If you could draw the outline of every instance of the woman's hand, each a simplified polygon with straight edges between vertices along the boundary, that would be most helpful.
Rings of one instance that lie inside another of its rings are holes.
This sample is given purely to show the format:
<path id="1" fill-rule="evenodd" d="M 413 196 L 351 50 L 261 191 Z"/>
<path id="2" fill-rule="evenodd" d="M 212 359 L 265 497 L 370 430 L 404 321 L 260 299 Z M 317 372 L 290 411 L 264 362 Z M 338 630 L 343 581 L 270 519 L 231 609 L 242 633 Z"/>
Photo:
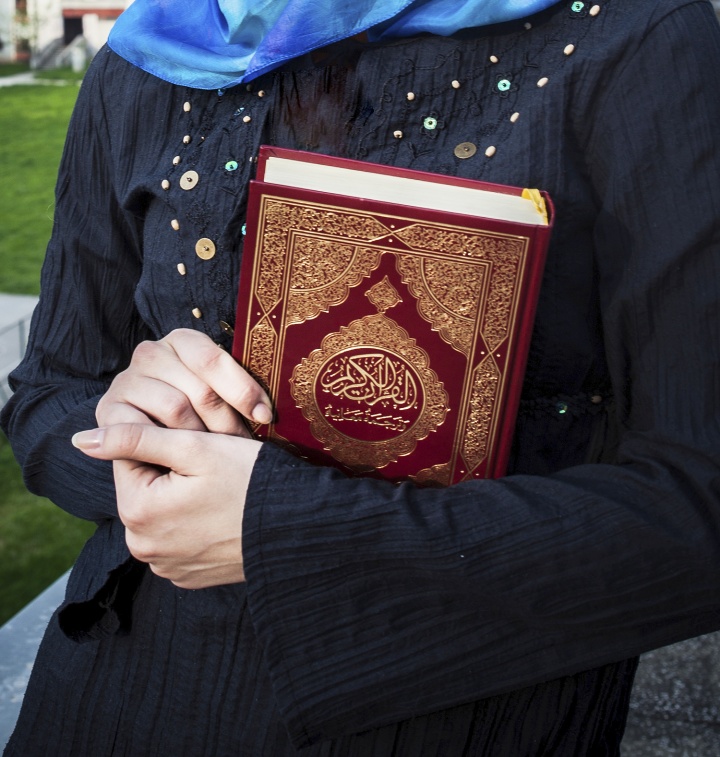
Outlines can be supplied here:
<path id="1" fill-rule="evenodd" d="M 142 342 L 135 350 L 129 367 L 117 376 L 97 406 L 96 417 L 99 425 L 103 427 L 120 423 L 152 423 L 170 428 L 212 432 L 249 437 L 243 418 L 267 424 L 272 418 L 271 404 L 262 387 L 226 352 L 205 335 L 191 329 L 178 329 L 156 342 Z"/>
<path id="2" fill-rule="evenodd" d="M 154 573 L 168 579 L 181 588 L 194 589 L 244 581 L 242 550 L 242 523 L 245 498 L 250 477 L 261 443 L 233 436 L 188 430 L 167 429 L 140 422 L 80 432 L 73 437 L 73 444 L 90 457 L 113 461 L 119 515 L 126 528 L 126 540 L 131 553 L 139 560 L 148 563 Z"/>
<path id="3" fill-rule="evenodd" d="M 117 376 L 98 404 L 95 417 L 102 428 L 76 434 L 72 443 L 91 457 L 113 461 L 119 515 L 126 528 L 126 540 L 131 553 L 154 571 L 182 588 L 202 588 L 244 580 L 241 545 L 243 508 L 250 475 L 260 444 L 240 437 L 249 437 L 244 417 L 264 424 L 272 420 L 271 404 L 263 389 L 235 360 L 200 332 L 180 328 L 158 342 L 144 342 L 135 349 L 129 368 Z"/>

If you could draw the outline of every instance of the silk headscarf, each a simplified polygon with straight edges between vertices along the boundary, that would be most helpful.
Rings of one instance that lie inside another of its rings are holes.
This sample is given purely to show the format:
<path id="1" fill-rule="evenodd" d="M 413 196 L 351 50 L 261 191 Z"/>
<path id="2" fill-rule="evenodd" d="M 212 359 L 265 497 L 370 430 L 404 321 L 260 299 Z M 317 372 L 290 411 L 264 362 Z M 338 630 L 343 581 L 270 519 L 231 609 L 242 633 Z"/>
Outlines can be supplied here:
<path id="1" fill-rule="evenodd" d="M 225 88 L 254 78 L 288 60 L 337 41 L 368 31 L 371 40 L 411 36 L 425 32 L 447 36 L 465 28 L 482 26 L 525 17 L 555 4 L 557 0 L 380 0 L 135 0 L 116 22 L 108 40 L 109 46 L 119 55 L 147 72 L 172 83 L 203 89 Z"/>

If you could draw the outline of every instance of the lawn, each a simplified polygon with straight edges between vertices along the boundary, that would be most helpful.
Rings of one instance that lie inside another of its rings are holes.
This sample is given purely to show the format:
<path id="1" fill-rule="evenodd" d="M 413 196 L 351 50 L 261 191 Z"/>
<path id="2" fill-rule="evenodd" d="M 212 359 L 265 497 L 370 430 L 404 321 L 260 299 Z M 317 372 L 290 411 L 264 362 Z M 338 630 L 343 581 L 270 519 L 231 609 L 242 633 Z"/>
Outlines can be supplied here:
<path id="1" fill-rule="evenodd" d="M 7 63 L 0 65 L 0 77 L 11 76 L 29 71 L 29 66 L 27 62 L 19 62 L 15 63 Z"/>
<path id="2" fill-rule="evenodd" d="M 38 294 L 40 267 L 52 225 L 54 184 L 69 117 L 78 92 L 77 83 L 66 84 L 0 87 L 0 158 L 5 178 L 0 184 L 0 291 L 19 294 Z M 19 470 L 6 439 L 0 433 L 0 624 L 13 615 L 70 566 L 94 526 L 71 517 L 47 500 L 33 496 L 25 490 Z M 0 76 L 9 71 L 4 67 L 0 67 Z"/>
<path id="3" fill-rule="evenodd" d="M 56 84 L 1 87 L 0 92 L 0 160 L 5 178 L 0 184 L 0 292 L 38 294 L 39 272 L 45 248 L 52 226 L 55 180 L 69 117 L 78 92 L 77 83 L 62 86 Z"/>
<path id="4" fill-rule="evenodd" d="M 23 484 L 19 467 L 14 458 L 7 439 L 0 433 L 0 624 L 7 620 L 70 567 L 85 541 L 94 529 L 93 525 L 68 515 L 48 500 L 29 494 Z"/>

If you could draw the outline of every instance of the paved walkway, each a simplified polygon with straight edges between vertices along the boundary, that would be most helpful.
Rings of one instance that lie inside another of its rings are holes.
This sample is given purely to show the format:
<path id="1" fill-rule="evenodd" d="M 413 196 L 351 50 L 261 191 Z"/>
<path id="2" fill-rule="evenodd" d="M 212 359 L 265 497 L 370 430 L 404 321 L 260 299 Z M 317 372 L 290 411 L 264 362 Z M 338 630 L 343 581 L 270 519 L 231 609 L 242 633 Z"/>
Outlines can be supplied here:
<path id="1" fill-rule="evenodd" d="M 7 375 L 17 363 L 24 352 L 31 315 L 37 301 L 37 297 L 21 295 L 0 294 L 0 404 L 4 403 L 9 396 L 9 389 L 7 383 Z"/>
<path id="2" fill-rule="evenodd" d="M 623 757 L 718 757 L 720 753 L 720 632 L 691 640 L 647 654 L 642 658 L 632 699 L 628 726 L 623 746 Z M 16 719 L 40 638 L 53 610 L 63 599 L 65 576 L 0 629 L 0 749 L 4 746 Z M 21 320 L 28 319 L 37 299 L 33 297 L 0 294 L 0 378 L 18 359 L 23 336 L 19 328 L 12 328 Z"/>
<path id="3" fill-rule="evenodd" d="M 714 633 L 652 652 L 642 656 L 631 703 L 631 710 L 623 746 L 623 757 L 718 757 L 720 753 L 720 633 Z"/>
<path id="4" fill-rule="evenodd" d="M 0 87 L 35 83 L 35 77 L 34 72 L 23 72 L 23 73 L 0 77 Z"/>
<path id="5" fill-rule="evenodd" d="M 0 329 L 12 324 L 30 314 L 39 300 L 36 296 L 28 295 L 0 294 Z"/>
<path id="6" fill-rule="evenodd" d="M 0 76 L 0 87 L 5 87 L 17 85 L 25 85 L 32 84 L 54 86 L 63 86 L 69 83 L 66 79 L 36 78 L 35 72 L 29 71 L 9 76 Z"/>

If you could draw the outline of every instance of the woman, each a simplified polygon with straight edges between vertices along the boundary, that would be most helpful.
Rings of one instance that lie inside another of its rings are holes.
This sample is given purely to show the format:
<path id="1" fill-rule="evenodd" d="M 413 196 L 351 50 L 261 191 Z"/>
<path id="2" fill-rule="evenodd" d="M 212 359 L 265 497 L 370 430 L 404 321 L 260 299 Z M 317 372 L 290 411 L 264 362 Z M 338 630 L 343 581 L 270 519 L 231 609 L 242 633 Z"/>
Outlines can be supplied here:
<path id="1" fill-rule="evenodd" d="M 28 354 L 12 378 L 16 392 L 2 417 L 30 488 L 99 525 L 71 575 L 66 603 L 49 626 L 8 755 L 486 755 L 618 755 L 635 662 L 633 655 L 720 626 L 717 595 L 720 584 L 718 465 L 720 158 L 713 135 L 720 116 L 720 34 L 707 1 L 530 3 L 396 4 L 353 3 L 341 9 L 282 2 L 248 15 L 219 0 L 197 4 L 136 2 L 85 78 L 60 171 L 56 217 Z M 230 346 L 247 186 L 263 143 L 548 190 L 555 200 L 557 219 L 538 309 L 509 475 L 502 480 L 466 482 L 444 490 L 391 485 L 306 465 L 273 446 L 244 438 L 242 416 L 268 421 L 270 400 L 217 345 Z M 216 255 L 205 261 L 194 253 L 197 239 L 213 239 Z M 190 191 L 180 185 L 187 170 L 198 175 Z"/>

